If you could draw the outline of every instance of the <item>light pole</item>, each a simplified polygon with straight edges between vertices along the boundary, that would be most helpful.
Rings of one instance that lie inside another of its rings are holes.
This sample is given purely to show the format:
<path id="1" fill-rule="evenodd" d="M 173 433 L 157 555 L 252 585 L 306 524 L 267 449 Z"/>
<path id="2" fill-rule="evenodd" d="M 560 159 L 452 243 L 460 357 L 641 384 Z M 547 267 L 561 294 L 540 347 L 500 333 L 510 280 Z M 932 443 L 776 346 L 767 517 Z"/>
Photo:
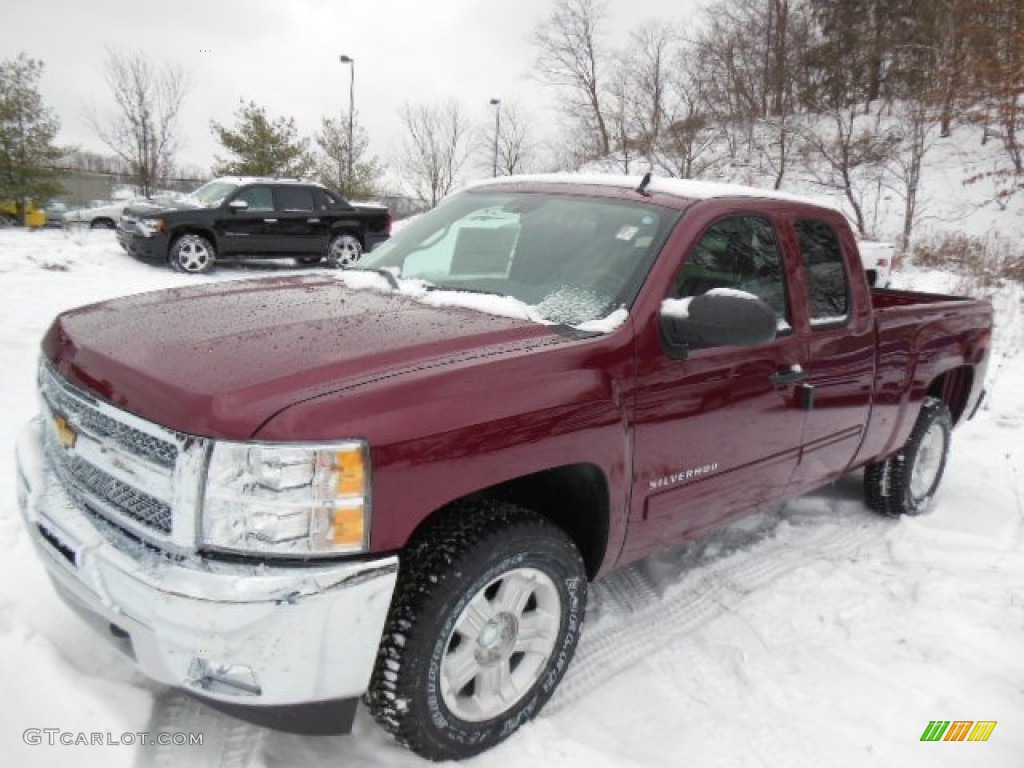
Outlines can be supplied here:
<path id="1" fill-rule="evenodd" d="M 341 55 L 339 59 L 341 63 L 350 65 L 349 113 L 348 114 L 348 133 L 347 172 L 345 193 L 346 197 L 351 197 L 351 187 L 353 176 L 353 138 L 354 132 L 353 128 L 354 112 L 354 59 L 346 55 Z"/>
<path id="2" fill-rule="evenodd" d="M 495 107 L 495 131 L 493 153 L 493 176 L 497 177 L 498 163 L 499 134 L 500 132 L 500 99 L 494 98 L 490 98 L 490 104 Z"/>

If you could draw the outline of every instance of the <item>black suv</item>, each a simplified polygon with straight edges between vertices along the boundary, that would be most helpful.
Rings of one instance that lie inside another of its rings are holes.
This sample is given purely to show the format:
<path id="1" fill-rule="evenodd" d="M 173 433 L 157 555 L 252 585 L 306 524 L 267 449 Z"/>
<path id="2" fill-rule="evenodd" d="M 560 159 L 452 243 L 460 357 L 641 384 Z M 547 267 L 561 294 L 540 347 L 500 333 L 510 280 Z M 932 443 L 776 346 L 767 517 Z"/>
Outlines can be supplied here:
<path id="1" fill-rule="evenodd" d="M 210 271 L 218 258 L 295 258 L 303 263 L 316 263 L 325 258 L 331 266 L 346 267 L 355 263 L 361 255 L 389 237 L 391 219 L 387 207 L 350 204 L 329 189 L 312 182 L 267 178 L 239 178 L 225 177 L 210 181 L 175 205 L 166 207 L 145 206 L 126 209 L 118 225 L 117 239 L 129 254 L 145 261 L 170 264 L 174 269 L 196 273 Z"/>

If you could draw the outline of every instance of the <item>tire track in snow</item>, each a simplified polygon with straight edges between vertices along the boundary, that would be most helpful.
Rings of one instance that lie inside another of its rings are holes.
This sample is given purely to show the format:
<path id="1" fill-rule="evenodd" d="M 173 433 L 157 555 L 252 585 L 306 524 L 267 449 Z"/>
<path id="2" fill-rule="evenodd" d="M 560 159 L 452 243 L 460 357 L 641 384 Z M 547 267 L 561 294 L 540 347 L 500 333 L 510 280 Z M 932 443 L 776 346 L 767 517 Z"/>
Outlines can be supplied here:
<path id="1" fill-rule="evenodd" d="M 736 548 L 737 531 L 732 527 L 701 541 L 697 558 L 690 547 L 656 556 L 630 566 L 593 585 L 595 617 L 585 625 L 577 653 L 565 677 L 544 712 L 554 716 L 622 672 L 634 666 L 730 610 L 753 591 L 811 563 L 849 558 L 864 546 L 882 540 L 891 530 L 891 522 L 866 512 L 844 516 L 833 499 L 814 497 L 792 504 L 782 519 L 794 527 L 783 539 L 762 540 L 763 532 L 738 534 L 747 542 Z M 825 524 L 807 524 L 804 510 L 811 501 L 818 509 L 825 501 L 827 512 L 813 518 Z M 715 560 L 700 562 L 701 552 L 715 549 L 717 544 L 727 551 Z M 671 573 L 683 574 L 666 583 L 665 577 Z"/>

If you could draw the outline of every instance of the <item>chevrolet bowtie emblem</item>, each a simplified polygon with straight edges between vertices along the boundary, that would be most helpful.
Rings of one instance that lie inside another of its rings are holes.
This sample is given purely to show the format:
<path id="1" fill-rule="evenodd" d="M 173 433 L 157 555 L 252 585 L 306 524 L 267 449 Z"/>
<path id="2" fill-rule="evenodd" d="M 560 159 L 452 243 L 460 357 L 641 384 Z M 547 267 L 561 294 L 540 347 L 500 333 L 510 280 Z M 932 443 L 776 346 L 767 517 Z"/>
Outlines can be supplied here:
<path id="1" fill-rule="evenodd" d="M 77 434 L 68 422 L 63 416 L 58 415 L 54 417 L 54 423 L 58 440 L 61 446 L 65 449 L 69 449 L 75 446 L 77 438 Z"/>

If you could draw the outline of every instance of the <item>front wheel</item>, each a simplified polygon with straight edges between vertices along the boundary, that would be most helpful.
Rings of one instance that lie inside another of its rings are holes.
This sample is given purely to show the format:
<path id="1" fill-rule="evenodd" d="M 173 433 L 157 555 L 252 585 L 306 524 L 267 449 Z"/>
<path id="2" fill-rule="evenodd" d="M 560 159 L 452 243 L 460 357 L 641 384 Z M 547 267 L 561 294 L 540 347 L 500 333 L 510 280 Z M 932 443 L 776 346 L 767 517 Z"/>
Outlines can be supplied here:
<path id="1" fill-rule="evenodd" d="M 213 245 L 204 237 L 194 234 L 185 234 L 175 240 L 171 246 L 168 259 L 171 266 L 176 270 L 191 273 L 202 273 L 207 272 L 213 268 L 215 261 L 215 251 Z"/>
<path id="2" fill-rule="evenodd" d="M 99 229 L 112 230 L 117 228 L 113 220 L 105 218 L 97 218 L 90 223 L 90 229 Z"/>
<path id="3" fill-rule="evenodd" d="M 358 238 L 350 234 L 339 234 L 332 237 L 327 250 L 327 262 L 329 266 L 336 268 L 347 268 L 353 266 L 360 258 L 363 251 L 362 246 Z"/>
<path id="4" fill-rule="evenodd" d="M 927 398 L 924 402 L 917 420 L 905 445 L 896 454 L 881 462 L 869 465 L 865 471 L 865 495 L 868 506 L 877 511 L 890 516 L 915 515 L 925 512 L 930 507 L 943 476 L 951 440 L 952 418 L 946 405 L 939 399 Z"/>
<path id="5" fill-rule="evenodd" d="M 430 525 L 402 557 L 398 585 L 366 699 L 374 718 L 400 742 L 431 761 L 467 758 L 494 746 L 539 712 L 559 683 L 576 648 L 585 611 L 587 585 L 583 563 L 575 545 L 561 529 L 534 512 L 506 503 L 477 502 L 461 504 Z"/>

